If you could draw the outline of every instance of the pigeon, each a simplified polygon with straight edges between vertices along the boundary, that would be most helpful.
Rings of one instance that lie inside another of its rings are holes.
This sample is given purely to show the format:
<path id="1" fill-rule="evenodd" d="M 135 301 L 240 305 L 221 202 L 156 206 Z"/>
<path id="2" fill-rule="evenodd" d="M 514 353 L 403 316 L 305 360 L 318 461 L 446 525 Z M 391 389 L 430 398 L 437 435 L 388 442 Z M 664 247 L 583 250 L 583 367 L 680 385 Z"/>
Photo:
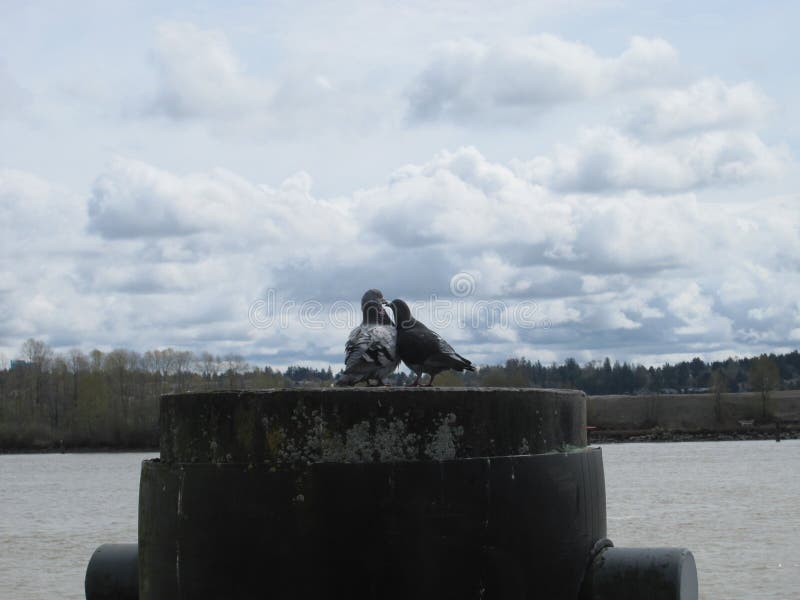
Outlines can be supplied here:
<path id="1" fill-rule="evenodd" d="M 432 385 L 434 378 L 439 372 L 450 369 L 461 371 L 475 371 L 475 368 L 469 360 L 456 353 L 450 344 L 422 323 L 413 318 L 409 307 L 403 300 L 397 299 L 390 303 L 395 316 L 397 332 L 397 348 L 399 357 L 417 377 L 410 386 L 418 386 L 422 373 L 428 373 L 431 378 L 428 386 Z"/>
<path id="2" fill-rule="evenodd" d="M 391 319 L 382 306 L 386 303 L 380 290 L 372 289 L 364 293 L 361 300 L 362 314 L 362 323 L 351 331 L 345 347 L 345 369 L 336 382 L 336 386 L 352 386 L 365 380 L 369 386 L 376 380 L 378 385 L 384 385 L 386 377 L 395 370 L 400 361 L 397 352 L 397 331 Z"/>
<path id="3" fill-rule="evenodd" d="M 376 320 L 377 324 L 395 326 L 391 318 L 382 307 L 384 305 L 388 305 L 388 302 L 385 300 L 381 291 L 374 288 L 366 291 L 363 295 L 361 299 L 362 312 L 366 303 L 371 302 L 375 302 L 379 304 L 381 308 L 377 314 Z"/>

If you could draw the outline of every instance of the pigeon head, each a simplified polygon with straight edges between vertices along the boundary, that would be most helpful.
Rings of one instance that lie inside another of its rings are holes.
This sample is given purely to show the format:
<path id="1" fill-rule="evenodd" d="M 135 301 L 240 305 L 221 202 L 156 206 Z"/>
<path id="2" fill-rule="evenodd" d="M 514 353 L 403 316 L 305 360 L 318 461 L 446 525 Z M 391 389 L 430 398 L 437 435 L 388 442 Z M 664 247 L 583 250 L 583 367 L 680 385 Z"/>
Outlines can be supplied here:
<path id="1" fill-rule="evenodd" d="M 413 324 L 414 322 L 410 309 L 406 302 L 400 299 L 395 299 L 389 305 L 392 309 L 394 314 L 397 327 L 407 327 Z"/>
<path id="2" fill-rule="evenodd" d="M 374 300 L 369 300 L 362 305 L 363 324 L 390 324 L 389 318 L 384 309 L 382 303 Z"/>
<path id="3" fill-rule="evenodd" d="M 381 291 L 377 289 L 373 288 L 366 291 L 363 295 L 361 301 L 362 308 L 367 302 L 374 301 L 380 304 L 385 304 L 386 302 Z"/>

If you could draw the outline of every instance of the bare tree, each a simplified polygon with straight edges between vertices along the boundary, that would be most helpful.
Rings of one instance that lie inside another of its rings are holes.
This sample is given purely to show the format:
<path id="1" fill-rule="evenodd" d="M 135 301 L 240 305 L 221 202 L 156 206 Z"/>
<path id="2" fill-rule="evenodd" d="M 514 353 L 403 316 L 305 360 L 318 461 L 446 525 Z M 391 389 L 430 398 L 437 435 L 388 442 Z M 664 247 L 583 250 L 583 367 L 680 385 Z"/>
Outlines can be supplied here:
<path id="1" fill-rule="evenodd" d="M 51 360 L 50 379 L 45 403 L 50 417 L 50 425 L 54 432 L 59 432 L 62 424 L 62 420 L 64 413 L 69 411 L 67 404 L 67 399 L 69 396 L 69 366 L 66 359 L 61 354 L 55 354 Z"/>
<path id="2" fill-rule="evenodd" d="M 223 359 L 226 373 L 228 377 L 228 387 L 232 389 L 237 386 L 234 385 L 237 376 L 243 373 L 249 366 L 242 355 L 230 353 L 224 356 Z"/>
<path id="3" fill-rule="evenodd" d="M 104 368 L 112 382 L 112 388 L 117 392 L 118 405 L 121 410 L 122 423 L 126 426 L 129 422 L 129 416 L 130 402 L 132 395 L 130 390 L 132 373 L 136 368 L 141 360 L 137 353 L 123 349 L 116 349 L 105 356 L 104 364 Z"/>
<path id="4" fill-rule="evenodd" d="M 79 391 L 81 375 L 89 371 L 90 366 L 88 358 L 81 350 L 73 348 L 68 353 L 67 363 L 72 382 L 71 389 L 71 401 L 70 412 L 72 420 L 71 426 L 74 428 L 76 419 L 78 414 L 79 400 Z"/>
<path id="5" fill-rule="evenodd" d="M 24 361 L 32 365 L 38 365 L 43 368 L 46 363 L 52 358 L 53 354 L 52 349 L 44 342 L 40 340 L 36 340 L 30 338 L 23 343 L 20 353 Z"/>
<path id="6" fill-rule="evenodd" d="M 34 406 L 38 407 L 41 402 L 42 391 L 44 375 L 53 355 L 52 349 L 46 343 L 42 341 L 30 338 L 23 343 L 20 353 L 24 361 L 29 365 L 31 376 L 31 389 L 34 402 Z"/>
<path id="7" fill-rule="evenodd" d="M 147 350 L 142 357 L 142 365 L 144 369 L 147 373 L 155 373 L 158 369 L 157 365 L 158 361 L 154 351 Z"/>
<path id="8" fill-rule="evenodd" d="M 719 424 L 723 421 L 722 400 L 723 394 L 728 391 L 728 380 L 724 373 L 721 369 L 716 369 L 711 373 L 710 382 L 710 389 L 714 398 L 714 410 L 716 419 Z"/>
<path id="9" fill-rule="evenodd" d="M 204 351 L 195 356 L 195 367 L 203 376 L 207 377 L 216 374 L 217 369 L 214 357 L 211 353 Z"/>
<path id="10" fill-rule="evenodd" d="M 192 351 L 174 351 L 174 366 L 178 381 L 178 387 L 180 391 L 184 391 L 186 388 L 186 378 L 189 373 L 189 368 L 194 358 Z"/>
<path id="11" fill-rule="evenodd" d="M 761 393 L 762 407 L 762 418 L 766 417 L 766 406 L 769 399 L 769 395 L 772 390 L 776 388 L 780 380 L 780 376 L 778 368 L 774 361 L 767 354 L 763 354 L 752 361 L 748 375 L 749 382 L 753 390 Z"/>
<path id="12" fill-rule="evenodd" d="M 104 355 L 103 352 L 97 349 L 93 349 L 89 354 L 90 364 L 90 368 L 92 372 L 97 373 L 101 371 L 103 366 Z"/>

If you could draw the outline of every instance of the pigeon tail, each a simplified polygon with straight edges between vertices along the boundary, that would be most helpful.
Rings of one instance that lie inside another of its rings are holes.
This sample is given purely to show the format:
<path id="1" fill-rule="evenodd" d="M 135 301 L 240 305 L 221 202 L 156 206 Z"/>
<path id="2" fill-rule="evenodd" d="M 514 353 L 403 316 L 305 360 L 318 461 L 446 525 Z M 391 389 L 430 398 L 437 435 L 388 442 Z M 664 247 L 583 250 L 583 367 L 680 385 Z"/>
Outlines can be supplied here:
<path id="1" fill-rule="evenodd" d="M 461 367 L 465 370 L 474 372 L 476 369 L 471 361 L 456 353 L 455 352 L 453 357 L 459 361 Z"/>
<path id="2" fill-rule="evenodd" d="M 477 371 L 469 360 L 455 353 L 445 355 L 447 358 L 447 368 L 453 369 L 459 371 Z"/>
<path id="3" fill-rule="evenodd" d="M 474 372 L 476 371 L 476 369 L 471 363 L 469 364 L 464 365 L 464 370 Z"/>

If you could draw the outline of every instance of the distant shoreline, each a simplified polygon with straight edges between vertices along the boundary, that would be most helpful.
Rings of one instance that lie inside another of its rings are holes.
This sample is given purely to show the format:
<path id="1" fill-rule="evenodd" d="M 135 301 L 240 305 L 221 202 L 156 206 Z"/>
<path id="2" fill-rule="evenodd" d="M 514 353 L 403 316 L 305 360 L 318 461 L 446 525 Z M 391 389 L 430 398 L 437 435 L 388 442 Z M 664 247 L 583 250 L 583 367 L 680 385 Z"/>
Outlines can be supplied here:
<path id="1" fill-rule="evenodd" d="M 151 452 L 157 455 L 160 451 L 159 448 L 143 447 L 144 448 L 130 447 L 115 447 L 109 446 L 87 447 L 49 446 L 47 447 L 0 448 L 0 455 L 45 454 L 81 454 L 104 453 L 147 453 Z"/>
<path id="2" fill-rule="evenodd" d="M 705 441 L 709 442 L 722 441 L 744 441 L 775 440 L 776 436 L 774 428 L 769 430 L 749 431 L 665 431 L 661 430 L 637 431 L 598 431 L 590 432 L 588 436 L 588 444 L 641 443 L 672 443 Z M 793 429 L 780 431 L 780 440 L 800 439 L 800 430 Z"/>
<path id="3" fill-rule="evenodd" d="M 618 431 L 608 430 L 588 432 L 588 445 L 635 443 L 664 443 L 732 441 L 754 441 L 775 440 L 775 429 L 763 430 L 729 431 L 676 431 L 654 430 Z M 44 447 L 0 448 L 0 455 L 55 454 L 127 453 L 148 453 L 159 454 L 160 450 L 156 447 L 118 447 L 108 446 L 86 447 L 49 446 Z M 781 430 L 781 440 L 800 439 L 800 429 Z"/>

